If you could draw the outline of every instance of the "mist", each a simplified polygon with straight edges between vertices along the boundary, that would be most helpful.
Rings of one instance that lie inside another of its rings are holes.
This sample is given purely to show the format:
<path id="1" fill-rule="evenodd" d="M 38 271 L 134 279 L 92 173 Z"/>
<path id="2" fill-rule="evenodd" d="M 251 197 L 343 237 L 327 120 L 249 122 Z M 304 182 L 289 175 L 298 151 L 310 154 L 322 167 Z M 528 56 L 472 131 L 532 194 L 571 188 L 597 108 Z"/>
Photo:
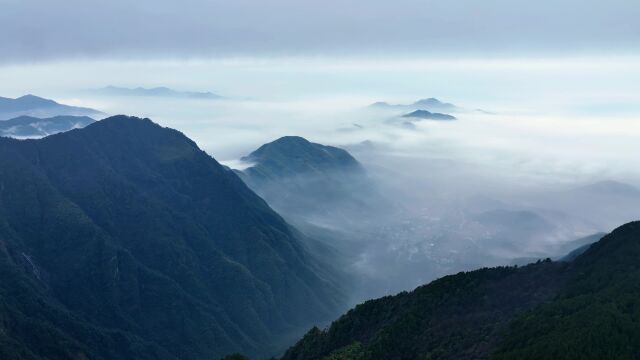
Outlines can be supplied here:
<path id="1" fill-rule="evenodd" d="M 219 162 L 241 171 L 249 165 L 239 160 L 261 145 L 285 135 L 300 135 L 311 141 L 346 148 L 364 167 L 383 203 L 345 219 L 344 212 L 320 216 L 312 211 L 289 211 L 270 204 L 305 234 L 337 250 L 348 271 L 357 277 L 352 302 L 412 288 L 444 275 L 485 266 L 521 263 L 547 257 L 558 258 L 573 249 L 572 242 L 586 236 L 609 231 L 627 221 L 640 218 L 640 197 L 633 190 L 640 185 L 640 169 L 637 165 L 640 107 L 640 67 L 635 56 L 522 59 L 443 59 L 271 58 L 239 58 L 222 60 L 82 61 L 0 66 L 0 89 L 5 97 L 33 93 L 72 105 L 91 107 L 109 114 L 125 114 L 145 117 L 185 133 Z M 427 120 L 407 122 L 402 109 L 376 110 L 368 106 L 377 101 L 408 104 L 431 96 L 458 106 L 457 121 L 440 122 Z M 180 91 L 211 91 L 225 98 L 215 100 L 114 96 L 100 96 L 89 90 L 110 85 L 130 87 L 167 86 Z"/>

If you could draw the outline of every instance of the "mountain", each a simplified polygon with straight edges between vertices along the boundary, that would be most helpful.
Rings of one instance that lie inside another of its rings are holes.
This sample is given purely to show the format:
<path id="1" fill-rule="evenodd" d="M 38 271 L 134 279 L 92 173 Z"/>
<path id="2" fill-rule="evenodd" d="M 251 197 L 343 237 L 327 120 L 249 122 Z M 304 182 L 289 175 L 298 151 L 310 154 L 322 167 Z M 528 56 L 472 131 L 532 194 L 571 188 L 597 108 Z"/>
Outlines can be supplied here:
<path id="1" fill-rule="evenodd" d="M 323 175 L 330 171 L 338 170 L 358 173 L 363 171 L 361 165 L 345 150 L 339 148 L 310 142 L 302 137 L 294 136 L 286 136 L 261 146 L 242 160 L 256 164 L 247 170 L 252 176 L 268 179 L 275 179 L 303 174 L 312 174 Z"/>
<path id="2" fill-rule="evenodd" d="M 84 116 L 58 116 L 44 119 L 27 116 L 21 116 L 10 120 L 0 121 L 0 136 L 22 138 L 31 138 L 42 137 L 77 128 L 82 128 L 96 121 L 91 118 Z"/>
<path id="3" fill-rule="evenodd" d="M 458 112 L 462 110 L 454 104 L 448 103 L 443 102 L 435 98 L 425 98 L 427 99 L 422 99 L 410 104 L 392 104 L 385 102 L 377 102 L 369 106 L 373 108 L 384 109 L 391 109 L 414 110 L 425 109 L 430 111 L 447 112 Z"/>
<path id="4" fill-rule="evenodd" d="M 640 302 L 640 222 L 633 222 L 620 227 L 591 246 L 572 262 L 554 262 L 547 260 L 525 266 L 488 268 L 444 277 L 412 291 L 365 302 L 346 313 L 325 330 L 314 328 L 283 355 L 282 360 L 343 359 L 363 360 L 368 359 L 632 359 L 640 352 Z"/>
<path id="5" fill-rule="evenodd" d="M 606 235 L 606 233 L 597 233 L 572 240 L 558 243 L 551 246 L 546 249 L 546 254 L 553 254 L 552 259 L 560 261 L 570 262 L 574 260 L 588 249 L 591 245 L 595 243 Z M 526 265 L 543 259 L 545 256 L 537 256 L 533 257 L 526 257 L 516 258 L 511 261 L 509 265 Z"/>
<path id="6" fill-rule="evenodd" d="M 108 86 L 103 88 L 95 90 L 94 92 L 101 95 L 114 96 L 135 96 L 158 97 L 170 97 L 196 99 L 221 99 L 222 96 L 209 92 L 201 92 L 179 91 L 165 87 L 145 88 L 141 87 L 133 88 L 118 87 L 112 86 Z"/>
<path id="7" fill-rule="evenodd" d="M 590 248 L 592 244 L 588 243 L 580 246 L 576 248 L 560 259 L 562 261 L 572 261 L 576 259 L 577 257 L 585 252 Z"/>
<path id="8" fill-rule="evenodd" d="M 21 116 L 28 116 L 42 118 L 46 118 L 63 115 L 72 116 L 99 116 L 103 114 L 97 110 L 60 104 L 52 100 L 46 99 L 32 95 L 26 95 L 15 99 L 0 97 L 0 120 L 10 119 Z"/>
<path id="9" fill-rule="evenodd" d="M 640 222 L 633 222 L 620 227 L 594 244 L 586 251 L 575 259 L 568 269 L 569 280 L 554 300 L 538 307 L 531 312 L 518 318 L 510 325 L 509 333 L 503 340 L 497 350 L 495 358 L 500 359 L 564 359 L 626 359 L 635 357 L 639 350 L 640 338 L 640 326 L 635 320 L 640 314 L 638 303 L 640 292 L 637 285 L 640 280 L 640 269 L 637 261 L 640 254 Z"/>
<path id="10" fill-rule="evenodd" d="M 342 306 L 344 297 L 336 270 L 309 251 L 308 240 L 291 227 L 231 171 L 222 166 L 178 131 L 161 127 L 148 120 L 118 115 L 78 129 L 36 140 L 0 139 L 0 325 L 0 359 L 206 359 L 241 350 L 256 357 L 276 353 L 296 332 L 332 317 Z"/>
<path id="11" fill-rule="evenodd" d="M 559 258 L 562 261 L 572 261 L 587 250 L 591 245 L 595 243 L 606 235 L 606 233 L 598 233 L 567 242 L 562 244 L 558 252 L 567 254 Z"/>
<path id="12" fill-rule="evenodd" d="M 418 119 L 437 120 L 443 120 L 447 121 L 452 120 L 456 120 L 457 118 L 451 115 L 440 113 L 433 113 L 429 111 L 425 110 L 417 110 L 401 116 L 404 118 L 414 118 Z"/>
<path id="13" fill-rule="evenodd" d="M 252 165 L 239 174 L 247 184 L 279 211 L 285 214 L 294 216 L 309 213 L 316 215 L 340 213 L 361 208 L 371 200 L 372 186 L 362 165 L 345 150 L 310 142 L 302 137 L 292 136 L 285 136 L 262 146 L 241 160 Z"/>
<path id="14" fill-rule="evenodd" d="M 426 99 L 422 99 L 417 101 L 413 103 L 413 106 L 420 106 L 429 109 L 436 110 L 434 109 L 453 111 L 457 110 L 456 106 L 450 103 L 445 103 L 435 98 L 428 98 Z"/>

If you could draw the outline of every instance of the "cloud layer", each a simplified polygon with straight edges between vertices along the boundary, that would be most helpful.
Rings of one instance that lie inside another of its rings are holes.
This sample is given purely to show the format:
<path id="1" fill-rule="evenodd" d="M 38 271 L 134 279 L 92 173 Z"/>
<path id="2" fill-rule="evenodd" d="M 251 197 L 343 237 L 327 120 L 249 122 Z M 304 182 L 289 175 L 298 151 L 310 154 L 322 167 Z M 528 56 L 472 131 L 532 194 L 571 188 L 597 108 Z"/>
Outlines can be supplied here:
<path id="1" fill-rule="evenodd" d="M 640 41 L 637 35 L 640 31 L 640 3 L 627 0 L 598 1 L 592 0 L 535 1 L 531 2 L 500 0 L 477 1 L 473 0 L 436 1 L 400 0 L 391 2 L 379 0 L 338 0 L 316 1 L 282 0 L 265 1 L 253 0 L 219 1 L 192 0 L 184 1 L 118 0 L 95 2 L 75 0 L 50 1 L 32 0 L 3 0 L 0 15 L 0 61 L 37 61 L 57 58 L 126 56 L 141 57 L 169 57 L 286 55 L 335 53 L 344 54 L 368 52 L 382 54 L 391 52 L 414 53 L 476 53 L 510 52 L 523 53 L 618 50 L 627 51 L 637 49 Z"/>

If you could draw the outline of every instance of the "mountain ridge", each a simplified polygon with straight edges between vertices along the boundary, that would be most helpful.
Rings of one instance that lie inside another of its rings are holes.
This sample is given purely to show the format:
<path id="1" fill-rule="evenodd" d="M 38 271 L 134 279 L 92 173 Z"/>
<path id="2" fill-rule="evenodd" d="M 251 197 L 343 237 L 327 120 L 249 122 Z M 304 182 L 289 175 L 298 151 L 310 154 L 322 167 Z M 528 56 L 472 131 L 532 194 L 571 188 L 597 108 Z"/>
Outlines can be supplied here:
<path id="1" fill-rule="evenodd" d="M 637 287 L 640 275 L 637 259 L 640 255 L 640 222 L 636 221 L 621 226 L 602 238 L 570 262 L 541 261 L 525 266 L 486 268 L 444 277 L 414 290 L 365 302 L 346 313 L 325 330 L 314 328 L 284 354 L 283 360 L 341 359 L 348 358 L 352 360 L 384 359 L 579 359 L 632 358 L 639 348 L 640 325 L 632 321 L 640 314 L 640 308 L 635 306 L 640 291 Z"/>
<path id="2" fill-rule="evenodd" d="M 0 97 L 0 120 L 4 120 L 14 118 L 21 116 L 30 116 L 40 118 L 45 118 L 64 115 L 71 116 L 99 116 L 104 114 L 99 111 L 88 108 L 71 106 L 58 103 L 52 100 L 29 94 L 14 99 L 10 98 Z"/>
<path id="3" fill-rule="evenodd" d="M 432 120 L 449 121 L 453 120 L 457 120 L 457 118 L 451 115 L 442 113 L 432 112 L 425 110 L 418 109 L 412 112 L 402 115 L 403 118 L 412 118 Z"/>
<path id="4" fill-rule="evenodd" d="M 114 96 L 137 96 L 160 97 L 175 97 L 180 98 L 203 99 L 221 99 L 224 97 L 211 92 L 180 91 L 165 87 L 159 87 L 147 88 L 141 87 L 131 88 L 112 86 L 108 86 L 100 89 L 93 90 L 93 92 L 103 95 Z"/>
<path id="5" fill-rule="evenodd" d="M 412 110 L 425 109 L 430 111 L 449 112 L 457 112 L 462 110 L 459 107 L 451 103 L 443 102 L 436 98 L 424 98 L 426 99 L 421 99 L 409 104 L 391 104 L 383 101 L 374 103 L 369 106 L 373 108 L 386 109 L 399 109 Z"/>
<path id="6" fill-rule="evenodd" d="M 193 358 L 213 357 L 239 350 L 264 357 L 281 345 L 277 336 L 328 317 L 341 307 L 342 295 L 337 274 L 309 252 L 305 240 L 234 174 L 220 165 L 180 132 L 161 127 L 147 119 L 115 116 L 78 129 L 37 140 L 0 139 L 0 215 L 0 240 L 8 252 L 0 259 L 15 276 L 16 281 L 36 284 L 34 292 L 46 294 L 47 303 L 80 320 L 82 332 L 67 323 L 40 318 L 37 323 L 74 342 L 82 355 L 92 358 L 126 359 L 147 346 L 151 358 Z M 30 333 L 16 325 L 4 328 L 3 332 L 37 350 L 36 358 L 50 352 L 29 343 Z M 120 348 L 129 350 L 119 354 L 106 345 L 109 341 L 96 342 L 87 337 L 96 327 L 98 338 L 108 339 L 111 333 L 122 334 Z M 7 308 L 0 316 L 22 319 L 18 324 L 27 323 L 35 305 L 29 301 L 22 313 Z M 65 352 L 61 336 L 49 342 L 51 351 Z M 10 299 L 5 287 L 0 284 L 2 299 Z"/>

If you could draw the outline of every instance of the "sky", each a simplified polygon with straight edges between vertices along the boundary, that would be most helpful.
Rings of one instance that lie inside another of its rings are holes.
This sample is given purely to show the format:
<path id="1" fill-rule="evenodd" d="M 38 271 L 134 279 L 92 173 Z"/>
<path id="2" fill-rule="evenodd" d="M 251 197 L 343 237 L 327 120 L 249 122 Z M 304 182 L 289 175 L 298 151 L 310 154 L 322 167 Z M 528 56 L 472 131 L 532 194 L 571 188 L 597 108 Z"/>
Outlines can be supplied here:
<path id="1" fill-rule="evenodd" d="M 540 1 L 478 0 L 330 0 L 320 1 L 298 0 L 237 0 L 233 1 L 187 0 L 176 1 L 136 0 L 87 1 L 83 0 L 0 0 L 0 62 L 44 61 L 56 59 L 126 57 L 143 58 L 190 58 L 243 56 L 247 57 L 369 54 L 386 55 L 431 55 L 451 54 L 493 56 L 516 54 L 539 57 L 554 54 L 599 54 L 637 51 L 640 44 L 640 3 L 632 0 L 544 0 Z"/>
<path id="2" fill-rule="evenodd" d="M 542 128 L 551 134 L 568 134 L 573 130 L 601 134 L 622 132 L 640 111 L 640 21 L 640 2 L 625 0 L 602 1 L 414 0 L 380 1 L 347 0 L 307 1 L 293 0 L 173 1 L 0 0 L 0 96 L 19 96 L 30 92 L 66 103 L 97 108 L 109 114 L 124 113 L 148 117 L 183 131 L 216 156 L 225 159 L 237 156 L 271 137 L 293 133 L 316 136 L 319 140 L 336 139 L 332 131 L 364 120 L 358 110 L 375 101 L 408 102 L 433 96 L 472 109 L 483 109 L 508 118 L 529 119 L 518 124 Z M 191 104 L 97 97 L 86 91 L 109 85 L 132 87 L 168 86 L 183 91 L 214 91 L 230 101 L 213 104 Z M 585 150 L 577 144 L 572 153 Z"/>

